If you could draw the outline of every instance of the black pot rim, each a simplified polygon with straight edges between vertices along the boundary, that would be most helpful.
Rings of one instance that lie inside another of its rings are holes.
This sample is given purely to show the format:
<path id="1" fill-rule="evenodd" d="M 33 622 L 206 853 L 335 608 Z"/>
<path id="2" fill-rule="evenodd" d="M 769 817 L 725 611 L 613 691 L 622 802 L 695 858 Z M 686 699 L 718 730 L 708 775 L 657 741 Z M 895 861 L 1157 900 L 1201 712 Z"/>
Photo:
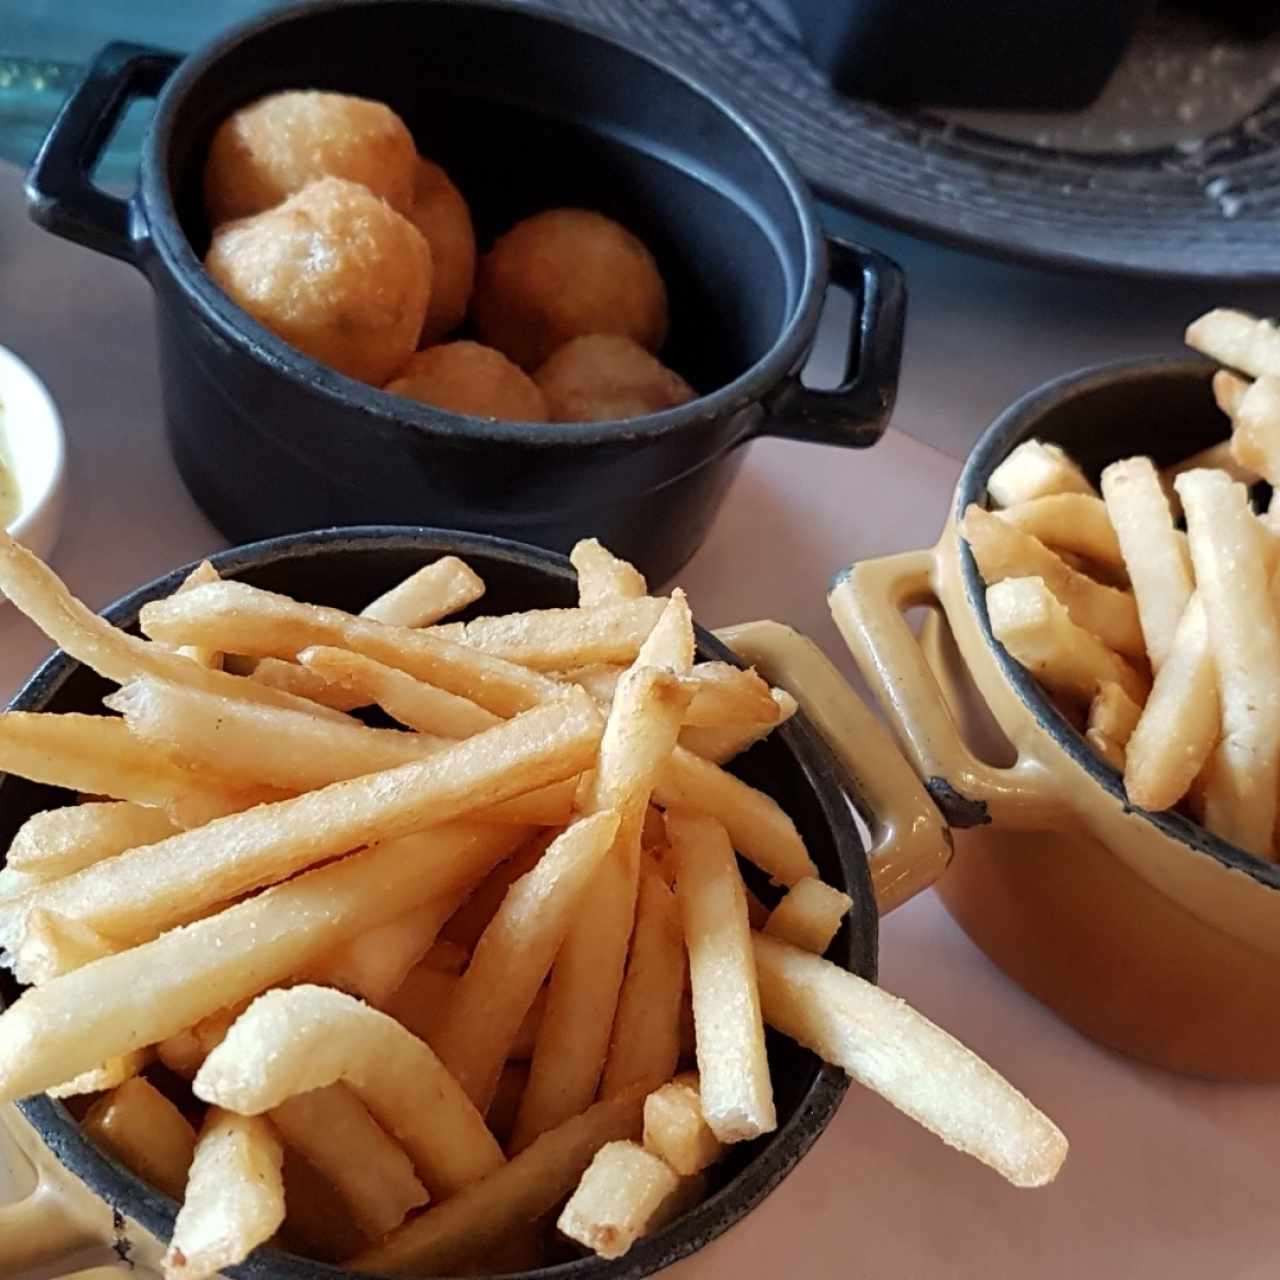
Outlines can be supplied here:
<path id="1" fill-rule="evenodd" d="M 1026 669 L 993 636 L 985 598 L 985 585 L 969 547 L 960 532 L 960 522 L 969 503 L 985 504 L 987 478 L 1015 444 L 1034 435 L 1035 425 L 1056 406 L 1118 381 L 1136 381 L 1144 378 L 1207 379 L 1217 366 L 1201 357 L 1164 356 L 1121 360 L 1090 366 L 1052 379 L 1022 396 L 994 420 L 971 451 L 957 483 L 952 511 L 965 596 L 978 619 L 981 631 L 1003 674 L 1040 727 L 1082 769 L 1113 798 L 1168 837 L 1269 888 L 1280 890 L 1280 865 L 1267 862 L 1218 837 L 1190 819 L 1173 811 L 1152 812 L 1129 805 L 1121 774 L 1101 759 L 1055 706 Z"/>
<path id="2" fill-rule="evenodd" d="M 185 59 L 164 86 L 143 145 L 138 190 L 133 199 L 133 218 L 145 231 L 160 261 L 189 301 L 230 345 L 343 407 L 358 409 L 385 429 L 419 433 L 443 440 L 558 448 L 648 441 L 706 424 L 750 407 L 797 367 L 807 350 L 820 318 L 828 275 L 826 247 L 808 188 L 785 153 L 731 102 L 676 62 L 649 48 L 635 45 L 604 26 L 567 15 L 541 0 L 311 0 L 236 26 Z M 399 397 L 346 376 L 294 349 L 233 303 L 204 271 L 179 222 L 166 170 L 177 106 L 193 85 L 242 45 L 265 30 L 340 8 L 404 6 L 442 8 L 455 5 L 515 14 L 559 26 L 618 49 L 646 63 L 699 96 L 728 118 L 768 163 L 785 188 L 802 235 L 803 257 L 800 293 L 781 333 L 763 356 L 730 383 L 677 408 L 632 419 L 595 423 L 513 423 L 451 413 Z"/>
<path id="3" fill-rule="evenodd" d="M 640 1240 L 624 1257 L 611 1261 L 589 1257 L 514 1275 L 521 1280 L 639 1280 L 699 1250 L 751 1212 L 781 1183 L 831 1122 L 850 1084 L 845 1072 L 816 1060 L 815 1075 L 792 1114 L 770 1138 L 766 1147 L 717 1192 L 652 1236 Z M 496 536 L 417 526 L 366 525 L 315 530 L 242 545 L 208 557 L 216 569 L 232 573 L 267 564 L 319 547 L 410 549 L 436 554 L 486 554 L 572 582 L 577 576 L 566 556 Z M 862 929 L 865 959 L 858 963 L 859 940 L 853 937 L 839 961 L 871 982 L 877 979 L 878 925 L 865 848 L 850 815 L 842 770 L 813 726 L 799 713 L 776 731 L 820 799 Z M 170 1239 L 178 1205 L 90 1143 L 64 1105 L 42 1094 L 16 1103 L 55 1157 L 112 1207 L 163 1241 Z M 367 1275 L 270 1248 L 261 1248 L 243 1265 L 225 1271 L 234 1280 L 350 1280 Z M 59 649 L 45 660 L 10 703 L 10 710 L 41 710 L 81 664 Z M 172 594 L 195 564 L 184 566 L 133 590 L 104 609 L 101 614 L 116 625 L 132 625 L 143 603 Z M 742 666 L 739 658 L 712 634 L 697 627 L 699 654 Z"/>

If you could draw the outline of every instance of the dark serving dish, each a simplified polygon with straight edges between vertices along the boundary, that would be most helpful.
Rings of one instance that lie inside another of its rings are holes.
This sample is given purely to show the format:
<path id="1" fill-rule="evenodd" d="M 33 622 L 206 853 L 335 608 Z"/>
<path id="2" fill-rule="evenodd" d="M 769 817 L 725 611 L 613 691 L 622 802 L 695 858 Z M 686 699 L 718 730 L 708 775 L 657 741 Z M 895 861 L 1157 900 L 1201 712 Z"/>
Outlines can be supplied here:
<path id="1" fill-rule="evenodd" d="M 689 558 L 705 535 L 750 439 L 770 434 L 862 448 L 880 438 L 892 405 L 901 347 L 904 297 L 900 270 L 873 251 L 822 237 L 807 189 L 783 154 L 725 97 L 667 58 L 536 5 L 499 0 L 323 0 L 239 27 L 188 59 L 119 43 L 105 48 L 59 114 L 28 176 L 28 210 L 45 228 L 138 266 L 155 289 L 160 371 L 170 438 L 183 480 L 215 524 L 234 541 L 335 524 L 424 523 L 497 533 L 565 551 L 579 536 L 594 534 L 661 583 Z M 204 159 L 213 130 L 232 110 L 266 93 L 291 86 L 335 89 L 385 100 L 405 118 L 423 152 L 444 164 L 471 203 L 482 248 L 514 221 L 543 207 L 575 204 L 597 208 L 634 229 L 654 251 L 671 293 L 672 330 L 663 357 L 705 395 L 677 409 L 636 419 L 596 424 L 518 424 L 463 417 L 385 394 L 324 367 L 277 339 L 229 301 L 200 267 L 209 236 L 200 195 Z M 153 94 L 160 99 L 142 150 L 138 189 L 128 201 L 106 195 L 89 181 L 95 160 L 130 101 Z M 800 381 L 831 279 L 857 298 L 845 384 L 834 390 L 809 390 Z"/>
<path id="2" fill-rule="evenodd" d="M 576 604 L 576 577 L 563 557 L 499 539 L 437 530 L 369 527 L 288 536 L 224 552 L 211 558 L 221 574 L 311 601 L 356 609 L 428 560 L 450 553 L 464 557 L 487 582 L 483 612 Z M 755 1207 L 791 1170 L 831 1120 L 848 1086 L 845 1074 L 771 1031 L 768 1042 L 778 1110 L 778 1130 L 765 1138 L 735 1147 L 714 1171 L 713 1191 L 704 1202 L 612 1263 L 588 1257 L 544 1268 L 533 1274 L 555 1280 L 616 1280 L 645 1276 L 702 1247 Z M 799 715 L 734 763 L 733 770 L 780 801 L 793 817 L 824 879 L 851 895 L 854 904 L 827 956 L 871 981 L 876 977 L 878 920 L 865 851 L 850 813 L 841 771 L 810 724 Z M 167 1242 L 178 1206 L 86 1141 L 67 1108 L 42 1095 L 18 1104 L 53 1155 L 125 1218 Z M 13 700 L 10 710 L 99 712 L 108 684 L 60 651 L 47 661 Z M 226 1274 L 240 1280 L 336 1280 L 354 1273 L 265 1248 Z M 0 784 L 0 847 L 5 847 L 24 820 L 38 810 L 68 802 L 67 793 L 6 776 Z M 184 567 L 133 592 L 104 612 L 117 625 L 133 626 L 144 603 L 172 594 L 188 570 Z M 733 654 L 706 631 L 698 630 L 700 657 L 736 661 Z M 8 976 L 0 984 L 0 1002 L 15 998 L 19 990 Z"/>

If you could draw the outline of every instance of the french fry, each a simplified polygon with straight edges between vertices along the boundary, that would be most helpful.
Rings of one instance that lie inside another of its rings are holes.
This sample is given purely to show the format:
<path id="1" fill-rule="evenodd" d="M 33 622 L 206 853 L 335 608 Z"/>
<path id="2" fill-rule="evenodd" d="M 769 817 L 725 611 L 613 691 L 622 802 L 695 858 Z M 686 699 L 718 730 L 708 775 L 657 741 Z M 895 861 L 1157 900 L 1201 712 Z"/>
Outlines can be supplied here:
<path id="1" fill-rule="evenodd" d="M 70 874 L 132 848 L 156 842 L 176 832 L 176 826 L 163 810 L 125 801 L 71 805 L 38 813 L 28 820 L 14 837 L 6 856 L 6 866 L 46 879 Z"/>
<path id="2" fill-rule="evenodd" d="M 432 1045 L 432 1036 L 459 976 L 423 961 L 410 970 L 401 984 L 383 1006 L 383 1010 L 423 1041 Z"/>
<path id="3" fill-rule="evenodd" d="M 1107 512 L 1114 527 L 1132 585 L 1147 653 L 1154 673 L 1158 673 L 1172 646 L 1174 633 L 1194 588 L 1186 539 L 1174 528 L 1172 516 L 1158 473 L 1149 458 L 1135 457 L 1111 464 L 1102 472 L 1101 485 Z"/>
<path id="4" fill-rule="evenodd" d="M 165 934 L 150 943 L 107 957 L 24 993 L 0 1015 L 0 1100 L 9 1101 L 47 1089 L 121 1054 L 164 1040 L 290 976 L 301 967 L 357 934 L 486 873 L 522 838 L 518 828 L 455 824 L 421 836 L 377 846 L 308 873 L 203 920 Z"/>
<path id="5" fill-rule="evenodd" d="M 269 1120 L 285 1143 L 301 1154 L 338 1189 L 356 1221 L 370 1239 L 377 1239 L 399 1226 L 410 1210 L 426 1204 L 429 1196 L 414 1172 L 411 1161 L 371 1116 L 364 1104 L 344 1085 L 337 1084 L 289 1098 L 270 1111 Z"/>
<path id="6" fill-rule="evenodd" d="M 1215 401 L 1220 410 L 1227 416 L 1234 419 L 1242 399 L 1250 385 L 1249 381 L 1225 369 L 1220 369 L 1213 374 L 1212 389 Z M 1213 451 L 1220 451 L 1230 455 L 1229 441 L 1225 441 L 1218 445 L 1211 446 L 1194 457 L 1202 458 Z M 1213 467 L 1213 463 L 1203 461 L 1197 466 L 1180 466 L 1180 469 L 1199 469 L 1203 467 Z"/>
<path id="7" fill-rule="evenodd" d="M 580 607 L 588 608 L 623 600 L 641 598 L 649 594 L 645 578 L 629 563 L 615 556 L 594 538 L 579 541 L 570 552 L 570 559 L 578 575 Z"/>
<path id="8" fill-rule="evenodd" d="M 827 961 L 765 935 L 756 934 L 754 945 L 761 1000 L 768 1023 L 843 1070 L 953 1147 L 982 1161 L 1018 1187 L 1035 1187 L 1053 1180 L 1067 1154 L 1067 1140 L 1053 1123 L 975 1054 L 896 997 Z"/>
<path id="9" fill-rule="evenodd" d="M 81 1122 L 81 1130 L 89 1140 L 169 1197 L 181 1200 L 196 1143 L 195 1131 L 176 1106 L 141 1076 L 134 1076 L 94 1103 Z"/>
<path id="10" fill-rule="evenodd" d="M 537 1036 L 545 1010 L 547 994 L 547 987 L 543 986 L 536 995 L 518 1031 L 510 1050 L 509 1061 L 528 1061 L 532 1056 L 536 1043 Z"/>
<path id="11" fill-rule="evenodd" d="M 499 1076 L 523 1020 L 541 988 L 595 872 L 610 848 L 619 826 L 619 813 L 607 809 L 572 824 L 552 843 L 534 868 L 513 884 L 498 911 L 478 941 L 470 963 L 453 992 L 431 1041 L 443 1064 L 482 1113 L 488 1110 Z"/>
<path id="12" fill-rule="evenodd" d="M 251 1000 L 245 999 L 232 1006 L 221 1009 L 201 1019 L 191 1027 L 161 1041 L 155 1046 L 156 1056 L 171 1071 L 189 1081 L 193 1079 L 210 1052 L 222 1042 L 233 1023 L 248 1006 Z"/>
<path id="13" fill-rule="evenodd" d="M 98 1067 L 60 1085 L 47 1090 L 49 1096 L 56 1099 L 70 1098 L 92 1093 L 102 1093 L 116 1088 L 126 1081 L 138 1076 L 151 1061 L 153 1056 L 149 1050 L 139 1050 L 112 1058 Z"/>
<path id="14" fill-rule="evenodd" d="M 1256 378 L 1265 375 L 1280 376 L 1280 333 L 1270 322 L 1240 311 L 1215 308 L 1192 322 L 1186 330 L 1185 341 L 1187 345 L 1221 363 Z"/>
<path id="15" fill-rule="evenodd" d="M 126 685 L 103 701 L 122 715 L 130 731 L 144 743 L 202 776 L 214 774 L 229 787 L 246 788 L 257 782 L 297 793 L 422 759 L 449 744 L 449 740 L 422 734 L 371 728 L 352 720 L 340 725 L 299 712 L 234 701 L 174 684 L 141 679 Z"/>
<path id="16" fill-rule="evenodd" d="M 1149 682 L 1136 668 L 1070 619 L 1066 609 L 1039 578 L 1007 579 L 987 589 L 986 602 L 993 635 L 1048 691 L 1071 702 L 1088 704 L 1104 682 L 1117 683 L 1135 702 L 1145 702 Z"/>
<path id="17" fill-rule="evenodd" d="M 295 661 L 268 657 L 245 661 L 250 664 L 249 678 L 258 683 L 264 684 L 336 711 L 349 712 L 365 704 L 364 695 L 329 680 L 319 673 Z"/>
<path id="18" fill-rule="evenodd" d="M 666 808 L 679 808 L 705 813 L 720 822 L 728 830 L 735 849 L 781 884 L 788 884 L 818 873 L 792 820 L 775 800 L 704 759 L 678 746 L 658 777 L 653 790 L 654 801 Z"/>
<path id="19" fill-rule="evenodd" d="M 717 765 L 724 765 L 768 736 L 773 730 L 791 718 L 799 708 L 792 694 L 780 688 L 770 690 L 775 709 L 774 718 L 769 722 L 739 726 L 728 726 L 717 728 L 688 726 L 682 730 L 679 741 L 681 747 Z"/>
<path id="20" fill-rule="evenodd" d="M 503 1068 L 486 1114 L 486 1122 L 498 1141 L 505 1146 L 513 1131 L 521 1099 L 528 1080 L 529 1070 L 526 1062 L 507 1062 Z"/>
<path id="21" fill-rule="evenodd" d="M 1232 457 L 1246 472 L 1261 476 L 1274 486 L 1280 486 L 1280 375 L 1259 377 L 1243 395 L 1235 415 L 1235 428 L 1231 443 Z"/>
<path id="22" fill-rule="evenodd" d="M 117 952 L 121 948 L 81 921 L 69 918 L 55 911 L 35 907 L 24 915 L 17 942 L 11 949 L 11 968 L 26 981 L 38 982 L 60 973 L 67 972 Z"/>
<path id="23" fill-rule="evenodd" d="M 561 1233 L 602 1257 L 612 1259 L 625 1255 L 638 1238 L 656 1226 L 664 1204 L 674 1198 L 680 1183 L 679 1175 L 658 1157 L 630 1139 L 608 1143 L 597 1152 L 556 1223 Z"/>
<path id="24" fill-rule="evenodd" d="M 1089 493 L 1056 493 L 1029 500 L 994 512 L 997 517 L 1058 552 L 1072 553 L 1093 562 L 1115 568 L 1124 568 L 1120 545 L 1103 501 Z"/>
<path id="25" fill-rule="evenodd" d="M 0 902 L 22 897 L 45 883 L 47 878 L 6 865 L 0 868 Z"/>
<path id="26" fill-rule="evenodd" d="M 53 571 L 4 532 L 0 530 L 0 591 L 57 646 L 108 680 L 122 685 L 143 676 L 165 679 L 233 697 L 307 711 L 332 718 L 337 713 L 227 672 L 206 669 L 188 658 L 161 645 L 150 644 L 110 625 L 73 597 Z M 211 583 L 169 599 L 181 601 L 237 584 Z"/>
<path id="27" fill-rule="evenodd" d="M 809 877 L 796 882 L 769 915 L 763 930 L 769 935 L 818 955 L 825 954 L 853 904 L 849 896 L 816 878 Z"/>
<path id="28" fill-rule="evenodd" d="M 1126 747 L 1142 714 L 1142 709 L 1116 684 L 1104 683 L 1090 705 L 1085 737 L 1097 753 L 1121 773 L 1126 770 Z"/>
<path id="29" fill-rule="evenodd" d="M 602 727 L 593 704 L 584 693 L 542 706 L 483 734 L 453 745 L 425 759 L 235 815 L 124 854 L 0 906 L 0 940 L 12 947 L 27 909 L 40 906 L 88 924 L 115 942 L 137 943 L 193 918 L 202 910 L 362 845 L 385 842 L 497 803 L 580 770 L 590 759 Z"/>
<path id="30" fill-rule="evenodd" d="M 702 1104 L 707 1123 L 722 1142 L 748 1141 L 777 1127 L 745 898 L 733 850 L 723 825 L 702 815 L 669 811 L 666 818 L 668 834 L 678 862 L 677 888 L 689 960 Z"/>
<path id="31" fill-rule="evenodd" d="M 686 974 L 686 958 L 677 899 L 656 869 L 650 868 L 641 875 L 634 934 L 600 1087 L 601 1098 L 616 1097 L 638 1086 L 656 1087 L 674 1075 L 679 1058 L 679 1021 Z"/>
<path id="32" fill-rule="evenodd" d="M 645 1147 L 661 1157 L 680 1175 L 692 1176 L 718 1161 L 724 1153 L 724 1146 L 712 1131 L 703 1114 L 697 1073 L 685 1073 L 651 1093 L 645 1098 L 643 1138 Z"/>
<path id="33" fill-rule="evenodd" d="M 459 946 L 468 952 L 472 951 L 501 906 L 513 884 L 534 868 L 558 833 L 554 832 L 539 832 L 509 859 L 496 866 L 492 871 L 442 927 L 441 938 Z"/>
<path id="34" fill-rule="evenodd" d="M 282 1146 L 270 1124 L 259 1118 L 236 1115 L 214 1108 L 208 1113 L 199 1135 L 182 1206 L 175 1221 L 171 1243 L 163 1259 L 164 1280 L 210 1280 L 223 1270 L 243 1262 L 252 1251 L 272 1238 L 285 1219 Z"/>
<path id="35" fill-rule="evenodd" d="M 340 992 L 304 985 L 266 993 L 253 1002 L 204 1062 L 192 1086 L 197 1097 L 217 1107 L 252 1116 L 273 1110 L 288 1098 L 342 1081 L 354 1092 L 374 1117 L 404 1148 L 429 1194 L 442 1199 L 503 1165 L 504 1157 L 481 1115 L 429 1047 L 389 1017 Z"/>
<path id="36" fill-rule="evenodd" d="M 1095 494 L 1095 490 L 1079 467 L 1058 446 L 1029 439 L 1017 446 L 993 471 L 988 481 L 988 495 L 995 505 L 1006 508 L 1042 497 L 1066 493 Z"/>
<path id="37" fill-rule="evenodd" d="M 543 827 L 560 827 L 568 824 L 574 815 L 580 776 L 573 776 L 562 781 L 546 785 L 513 797 L 501 803 L 488 807 L 476 815 L 477 820 Z"/>
<path id="38" fill-rule="evenodd" d="M 597 871 L 590 889 L 592 909 L 579 915 L 563 941 L 552 972 L 546 1006 L 511 1147 L 520 1151 L 535 1137 L 585 1108 L 595 1096 L 608 1052 L 634 919 L 640 856 L 640 835 L 654 780 L 671 754 L 692 692 L 679 679 L 692 663 L 694 648 L 692 618 L 682 593 L 676 592 L 644 643 L 633 667 L 620 681 L 601 742 L 598 763 L 585 803 L 586 811 L 618 810 L 622 818 L 612 849 Z"/>
<path id="39" fill-rule="evenodd" d="M 341 1263 L 369 1245 L 368 1239 L 355 1222 L 345 1202 L 332 1184 L 295 1151 L 285 1146 L 282 1170 L 286 1204 L 286 1218 L 279 1235 L 279 1246 L 293 1253 L 323 1262 Z"/>
<path id="40" fill-rule="evenodd" d="M 141 613 L 144 633 L 167 643 L 203 643 L 255 657 L 297 658 L 302 651 L 314 646 L 347 648 L 476 702 L 498 716 L 507 717 L 563 694 L 563 687 L 544 676 L 471 647 L 443 640 L 430 630 L 395 627 L 354 616 L 335 609 L 305 604 L 237 582 L 222 582 L 145 606 Z M 254 688 L 269 688 L 246 680 Z"/>
<path id="41" fill-rule="evenodd" d="M 638 1093 L 600 1102 L 541 1135 L 497 1171 L 403 1225 L 383 1241 L 347 1264 L 353 1270 L 383 1273 L 454 1274 L 469 1262 L 482 1257 L 512 1231 L 549 1213 L 576 1184 L 598 1150 L 608 1142 L 639 1137 L 642 1125 L 643 1094 Z"/>
<path id="42" fill-rule="evenodd" d="M 1259 857 L 1271 857 L 1280 777 L 1280 630 L 1265 568 L 1262 540 L 1265 535 L 1249 508 L 1247 491 L 1218 471 L 1197 471 L 1184 474 L 1176 481 L 1187 519 L 1189 542 L 1219 687 L 1223 731 L 1206 801 L 1205 823 L 1211 830 Z"/>
<path id="43" fill-rule="evenodd" d="M 538 671 L 553 671 L 567 667 L 598 663 L 631 663 L 666 606 L 667 600 L 645 596 L 587 608 L 538 610 L 476 619 L 444 633 L 451 641 Z"/>
<path id="44" fill-rule="evenodd" d="M 356 705 L 376 704 L 401 723 L 419 732 L 450 738 L 465 738 L 496 725 L 500 718 L 470 700 L 418 680 L 402 671 L 352 651 L 322 646 L 302 650 L 298 657 L 302 666 L 347 693 Z"/>
<path id="45" fill-rule="evenodd" d="M 417 571 L 366 606 L 361 612 L 361 616 L 380 623 L 410 628 L 430 625 L 480 599 L 485 589 L 482 579 L 462 560 L 454 556 L 445 556 Z"/>
<path id="46" fill-rule="evenodd" d="M 685 725 L 696 728 L 740 730 L 757 725 L 763 732 L 779 721 L 778 702 L 773 689 L 753 671 L 717 661 L 700 663 L 688 669 L 685 677 L 693 692 L 684 719 Z M 609 664 L 574 669 L 565 679 L 583 687 L 603 706 L 610 706 L 625 669 Z M 654 661 L 653 665 L 676 665 Z"/>
<path id="47" fill-rule="evenodd" d="M 198 564 L 188 575 L 178 589 L 180 593 L 208 583 L 220 581 L 221 577 L 207 559 Z M 222 669 L 223 655 L 218 650 L 199 647 L 183 647 L 177 651 L 206 669 Z"/>
<path id="48" fill-rule="evenodd" d="M 1009 578 L 1039 577 L 1066 608 L 1072 621 L 1117 651 L 1130 656 L 1142 657 L 1145 651 L 1137 606 L 1132 594 L 1101 584 L 1073 569 L 1038 540 L 1007 524 L 994 514 L 972 503 L 963 516 L 961 530 L 988 585 L 995 585 Z"/>

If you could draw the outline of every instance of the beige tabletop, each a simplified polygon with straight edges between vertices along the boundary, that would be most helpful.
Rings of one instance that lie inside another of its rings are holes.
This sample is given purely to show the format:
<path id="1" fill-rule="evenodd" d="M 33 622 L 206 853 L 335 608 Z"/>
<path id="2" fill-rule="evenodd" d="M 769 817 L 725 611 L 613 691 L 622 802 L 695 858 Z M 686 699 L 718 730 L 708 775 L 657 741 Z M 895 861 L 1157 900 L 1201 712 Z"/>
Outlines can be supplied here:
<path id="1" fill-rule="evenodd" d="M 1082 1040 L 1008 982 L 968 942 L 929 893 L 886 920 L 882 933 L 881 980 L 988 1058 L 1063 1125 L 1073 1146 L 1059 1182 L 1041 1192 L 1016 1192 L 856 1087 L 811 1155 L 758 1212 L 672 1275 L 811 1278 L 1102 1277 L 1238 1280 L 1275 1276 L 1280 1259 L 1275 1169 L 1280 1143 L 1280 1089 L 1210 1085 L 1142 1067 Z M 829 575 L 851 560 L 932 542 L 963 454 L 995 411 L 1042 379 L 1090 362 L 1176 347 L 1182 323 L 1217 298 L 1209 291 L 1065 278 L 986 262 L 850 221 L 847 228 L 897 257 L 909 270 L 912 313 L 896 426 L 872 452 L 856 453 L 771 441 L 753 444 L 739 479 L 703 550 L 679 577 L 708 626 L 773 615 L 811 634 L 849 672 L 851 665 L 824 610 Z M 0 168 L 0 341 L 28 359 L 48 382 L 65 415 L 71 443 L 70 504 L 54 567 L 96 607 L 152 576 L 224 545 L 182 489 L 164 442 L 146 284 L 128 268 L 42 235 L 22 219 L 16 171 Z M 10 694 L 49 648 L 27 623 L 0 606 L 0 694 Z M 0 1161 L 0 1200 L 23 1174 Z M 1230 300 L 1267 309 L 1265 300 L 1236 292 Z M 64 1267 L 22 1280 L 51 1280 Z"/>

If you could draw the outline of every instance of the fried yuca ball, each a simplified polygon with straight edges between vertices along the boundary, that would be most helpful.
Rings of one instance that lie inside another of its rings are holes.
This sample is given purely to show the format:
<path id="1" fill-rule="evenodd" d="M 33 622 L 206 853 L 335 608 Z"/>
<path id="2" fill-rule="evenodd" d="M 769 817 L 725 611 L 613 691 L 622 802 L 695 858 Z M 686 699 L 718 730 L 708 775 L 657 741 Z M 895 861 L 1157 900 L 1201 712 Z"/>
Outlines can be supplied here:
<path id="1" fill-rule="evenodd" d="M 343 94 L 317 91 L 287 91 L 269 95 L 233 113 L 218 127 L 211 144 L 204 174 L 205 203 L 211 226 L 267 210 L 321 177 L 332 176 L 360 183 L 404 214 L 412 206 L 417 155 L 412 135 L 398 115 L 383 103 Z"/>
<path id="2" fill-rule="evenodd" d="M 430 297 L 432 264 L 429 247 L 414 226 L 363 185 L 328 177 L 312 183 L 274 209 L 221 226 L 215 232 L 204 266 L 231 298 L 271 331 L 308 355 L 349 376 L 381 386 L 414 352 Z"/>
<path id="3" fill-rule="evenodd" d="M 554 353 L 532 376 L 545 397 L 552 422 L 590 422 L 632 418 L 672 408 L 694 399 L 697 394 L 689 384 L 629 337 L 596 333 L 573 339 Z"/>
<path id="4" fill-rule="evenodd" d="M 476 244 L 470 211 L 463 196 L 440 166 L 424 158 L 418 158 L 413 203 L 407 215 L 431 247 L 434 269 L 432 294 L 420 342 L 424 346 L 435 343 L 460 325 L 465 317 L 473 289 L 476 260 Z"/>
<path id="5" fill-rule="evenodd" d="M 666 338 L 668 311 L 666 288 L 650 252 L 631 232 L 602 214 L 580 209 L 554 209 L 527 218 L 506 232 L 480 261 L 471 311 L 480 337 L 528 370 L 536 369 L 570 339 L 593 333 L 622 334 L 655 353 Z"/>
<path id="6" fill-rule="evenodd" d="M 518 421 L 546 421 L 548 416 L 546 403 L 542 393 L 530 377 L 498 351 L 475 342 L 463 340 L 430 348 L 413 354 L 397 377 L 385 387 L 387 391 L 455 412 L 478 417 Z"/>

